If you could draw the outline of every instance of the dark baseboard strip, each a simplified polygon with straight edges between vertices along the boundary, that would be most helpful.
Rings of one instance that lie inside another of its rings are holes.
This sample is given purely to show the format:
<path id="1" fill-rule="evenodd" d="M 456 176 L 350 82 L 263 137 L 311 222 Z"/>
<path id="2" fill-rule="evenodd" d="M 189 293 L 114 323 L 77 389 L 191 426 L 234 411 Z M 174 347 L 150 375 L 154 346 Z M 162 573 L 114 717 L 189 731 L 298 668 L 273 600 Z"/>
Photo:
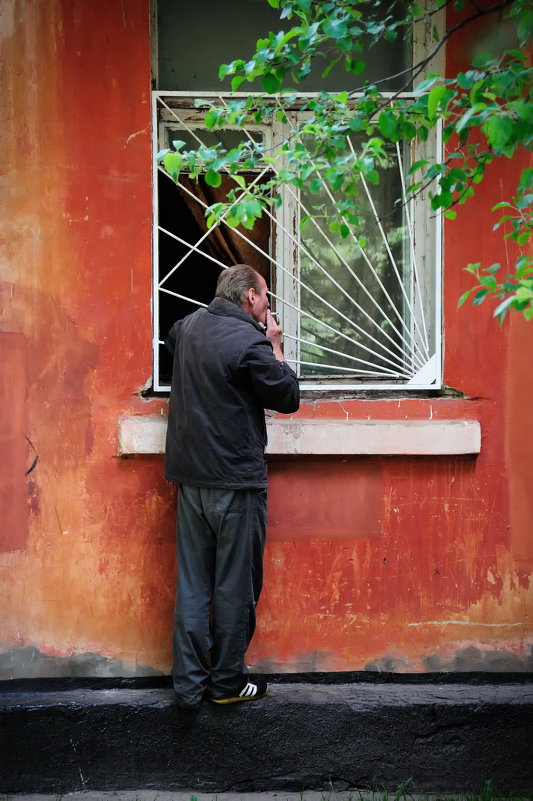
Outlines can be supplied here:
<path id="1" fill-rule="evenodd" d="M 404 684 L 408 685 L 427 684 L 459 684 L 478 685 L 489 684 L 496 685 L 533 683 L 533 672 L 489 672 L 485 671 L 465 672 L 398 673 L 371 671 L 342 671 L 338 672 L 275 673 L 263 674 L 269 683 L 283 684 L 300 683 L 319 685 L 333 685 L 359 683 L 382 684 Z M 58 677 L 24 678 L 0 681 L 0 693 L 17 692 L 48 692 L 72 690 L 147 689 L 167 689 L 172 687 L 171 676 L 123 677 L 78 677 Z"/>

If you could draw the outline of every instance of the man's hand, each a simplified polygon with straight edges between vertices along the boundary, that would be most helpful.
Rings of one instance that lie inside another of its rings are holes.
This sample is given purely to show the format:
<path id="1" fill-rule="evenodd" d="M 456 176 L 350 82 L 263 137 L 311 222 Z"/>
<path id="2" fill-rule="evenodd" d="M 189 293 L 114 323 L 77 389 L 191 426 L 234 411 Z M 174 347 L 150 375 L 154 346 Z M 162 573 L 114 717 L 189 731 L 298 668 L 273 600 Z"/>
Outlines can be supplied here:
<path id="1" fill-rule="evenodd" d="M 281 362 L 285 361 L 282 348 L 282 330 L 281 328 L 272 314 L 269 309 L 267 309 L 266 316 L 266 326 L 265 335 L 270 341 L 272 345 L 275 357 Z"/>

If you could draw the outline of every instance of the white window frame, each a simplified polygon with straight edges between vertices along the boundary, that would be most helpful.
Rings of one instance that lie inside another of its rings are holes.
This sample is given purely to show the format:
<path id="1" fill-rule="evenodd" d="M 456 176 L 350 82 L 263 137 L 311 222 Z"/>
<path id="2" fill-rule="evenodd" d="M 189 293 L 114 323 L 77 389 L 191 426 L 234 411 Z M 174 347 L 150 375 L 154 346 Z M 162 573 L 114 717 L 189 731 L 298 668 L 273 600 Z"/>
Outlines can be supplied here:
<path id="1" fill-rule="evenodd" d="M 418 262 L 419 268 L 415 273 L 411 265 L 410 275 L 417 275 L 416 291 L 412 292 L 414 314 L 410 315 L 427 331 L 431 352 L 419 370 L 406 381 L 339 381 L 329 378 L 311 380 L 304 377 L 300 381 L 303 389 L 349 392 L 357 390 L 433 390 L 441 388 L 441 305 L 442 226 L 439 214 L 434 215 L 433 226 L 434 234 L 430 235 L 429 217 L 431 213 L 427 199 L 421 196 L 410 201 L 412 251 L 410 257 Z M 299 307 L 299 295 L 297 245 L 286 233 L 291 229 L 297 232 L 299 205 L 293 192 L 286 192 L 283 205 L 275 214 L 279 226 L 276 233 L 276 252 L 271 260 L 277 265 L 276 290 L 278 296 L 290 301 L 290 305 L 278 304 L 283 330 L 292 333 L 292 338 L 286 337 L 285 350 L 288 361 L 294 365 L 298 353 L 296 339 L 299 329 L 299 316 L 293 307 Z M 171 92 L 155 91 L 153 95 L 153 206 L 154 210 L 153 243 L 153 319 L 154 391 L 169 392 L 169 386 L 159 382 L 159 333 L 158 204 L 156 155 L 164 144 L 160 139 L 164 127 L 176 127 L 177 120 L 160 121 L 159 109 L 165 97 L 179 102 L 181 112 L 190 110 L 190 118 L 197 120 L 202 116 L 193 106 L 193 100 L 200 95 L 196 92 L 175 91 Z M 267 146 L 284 138 L 288 131 L 282 123 L 273 123 L 272 126 L 260 125 L 249 128 L 264 130 Z M 418 146 L 412 160 L 423 158 L 422 149 L 430 147 L 440 154 L 441 138 L 439 128 L 432 141 Z M 219 97 L 215 92 L 201 93 L 201 98 L 212 99 Z M 230 97 L 247 97 L 246 93 L 234 93 Z M 196 121 L 192 126 L 199 131 L 200 125 Z M 412 93 L 403 93 L 408 98 Z"/>

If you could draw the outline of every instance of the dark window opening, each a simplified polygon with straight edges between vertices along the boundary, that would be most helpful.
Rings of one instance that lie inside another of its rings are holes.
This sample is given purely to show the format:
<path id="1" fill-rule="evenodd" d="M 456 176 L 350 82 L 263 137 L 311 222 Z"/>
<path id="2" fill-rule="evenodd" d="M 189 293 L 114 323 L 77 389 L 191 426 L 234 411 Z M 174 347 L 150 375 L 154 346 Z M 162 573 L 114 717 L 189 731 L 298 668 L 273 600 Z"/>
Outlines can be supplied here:
<path id="1" fill-rule="evenodd" d="M 159 294 L 159 339 L 164 340 L 175 322 L 198 309 L 201 304 L 209 304 L 214 297 L 218 276 L 222 268 L 245 262 L 262 274 L 270 287 L 271 282 L 269 254 L 271 246 L 271 220 L 265 215 L 254 227 L 253 233 L 242 228 L 233 229 L 224 224 L 208 229 L 202 203 L 209 205 L 223 199 L 235 183 L 229 176 L 223 177 L 222 184 L 215 188 L 207 185 L 201 176 L 197 182 L 186 175 L 180 176 L 180 186 L 173 183 L 169 177 L 159 172 L 158 178 L 159 234 L 159 279 L 161 287 Z M 162 384 L 171 382 L 172 359 L 165 346 L 159 345 L 159 377 Z M 244 174 L 245 181 L 252 180 L 257 176 Z M 241 238 L 240 234 L 245 235 L 253 244 Z M 207 233 L 205 240 L 199 241 Z"/>

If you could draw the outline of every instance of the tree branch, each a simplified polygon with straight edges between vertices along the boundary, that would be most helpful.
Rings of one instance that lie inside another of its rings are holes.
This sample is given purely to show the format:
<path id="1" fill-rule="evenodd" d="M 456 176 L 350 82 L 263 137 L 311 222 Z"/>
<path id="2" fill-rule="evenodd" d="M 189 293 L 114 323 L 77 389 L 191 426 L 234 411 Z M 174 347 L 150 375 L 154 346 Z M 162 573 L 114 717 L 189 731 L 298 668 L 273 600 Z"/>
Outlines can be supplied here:
<path id="1" fill-rule="evenodd" d="M 436 55 L 448 39 L 456 32 L 477 19 L 483 16 L 503 10 L 513 4 L 516 0 L 504 0 L 486 9 L 479 10 L 474 14 L 466 18 L 445 32 L 442 37 L 430 53 L 416 64 L 391 76 L 388 76 L 375 82 L 376 85 L 405 75 L 410 74 L 410 80 L 404 84 L 402 88 L 396 91 L 392 98 L 388 99 L 386 106 L 401 94 L 409 89 L 412 82 L 417 77 Z M 364 86 L 350 91 L 350 97 L 364 90 Z"/>

